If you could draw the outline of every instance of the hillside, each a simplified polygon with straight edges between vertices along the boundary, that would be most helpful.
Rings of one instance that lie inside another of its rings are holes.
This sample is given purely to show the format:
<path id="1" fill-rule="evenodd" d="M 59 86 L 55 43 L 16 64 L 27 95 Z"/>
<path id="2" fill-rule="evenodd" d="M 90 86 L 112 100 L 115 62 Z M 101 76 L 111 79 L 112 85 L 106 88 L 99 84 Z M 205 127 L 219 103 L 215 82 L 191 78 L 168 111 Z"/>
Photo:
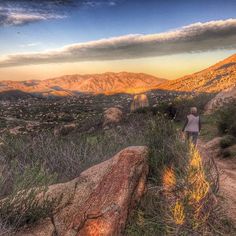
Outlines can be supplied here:
<path id="1" fill-rule="evenodd" d="M 77 93 L 111 94 L 120 93 L 128 93 L 143 92 L 155 88 L 165 81 L 164 79 L 157 78 L 153 76 L 141 73 L 131 73 L 125 72 L 117 73 L 113 73 L 109 73 L 88 75 L 68 75 L 56 78 L 43 80 L 17 81 L 6 81 L 0 82 L 0 92 L 12 90 L 18 90 L 29 93 L 39 93 L 46 96 L 50 95 L 61 96 L 73 95 Z"/>
<path id="2" fill-rule="evenodd" d="M 168 90 L 185 91 L 209 92 L 219 92 L 232 86 L 236 84 L 236 53 L 230 57 L 206 69 L 196 73 L 189 75 L 183 77 L 176 80 L 170 81 L 160 85 L 160 89 Z"/>
<path id="3" fill-rule="evenodd" d="M 13 81 L 4 81 L 0 82 L 0 92 L 4 92 L 14 90 L 46 96 L 72 96 L 80 93 L 103 94 L 107 94 L 128 93 L 130 94 L 143 92 L 156 89 L 194 92 L 203 92 L 216 93 L 236 85 L 236 53 L 230 57 L 206 69 L 196 73 L 182 77 L 178 79 L 170 81 L 142 73 L 131 73 L 125 72 L 115 73 L 111 72 L 100 74 L 95 74 L 81 75 L 77 74 L 73 75 L 69 75 L 43 80 Z"/>

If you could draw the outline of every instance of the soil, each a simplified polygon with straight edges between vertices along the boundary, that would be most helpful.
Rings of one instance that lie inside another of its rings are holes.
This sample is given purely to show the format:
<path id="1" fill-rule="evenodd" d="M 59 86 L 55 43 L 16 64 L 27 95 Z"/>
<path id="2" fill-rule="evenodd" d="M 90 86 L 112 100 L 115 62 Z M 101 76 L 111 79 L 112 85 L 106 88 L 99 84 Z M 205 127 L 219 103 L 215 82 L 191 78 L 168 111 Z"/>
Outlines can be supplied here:
<path id="1" fill-rule="evenodd" d="M 209 158 L 212 156 L 214 159 L 218 168 L 220 176 L 219 177 L 219 195 L 222 200 L 222 205 L 225 211 L 225 213 L 236 225 L 236 158 L 227 159 L 223 159 L 215 156 L 214 157 L 215 153 L 213 150 L 210 150 L 205 147 L 205 143 L 201 140 L 199 140 L 198 144 L 198 148 L 203 158 Z"/>

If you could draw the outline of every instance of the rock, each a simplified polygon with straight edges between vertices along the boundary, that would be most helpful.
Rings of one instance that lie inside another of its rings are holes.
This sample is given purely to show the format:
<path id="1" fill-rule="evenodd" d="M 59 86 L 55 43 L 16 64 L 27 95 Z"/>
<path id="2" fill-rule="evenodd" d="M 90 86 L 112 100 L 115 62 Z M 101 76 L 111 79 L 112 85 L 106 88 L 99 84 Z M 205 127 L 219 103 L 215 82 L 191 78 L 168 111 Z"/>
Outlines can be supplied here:
<path id="1" fill-rule="evenodd" d="M 148 171 L 147 156 L 147 147 L 128 147 L 117 154 L 112 158 L 104 162 L 94 166 L 85 171 L 77 178 L 69 182 L 50 186 L 45 197 L 52 199 L 62 196 L 61 201 L 54 211 L 53 220 L 49 219 L 45 219 L 28 228 L 20 229 L 16 236 L 50 236 L 54 235 L 65 236 L 93 236 L 97 235 L 110 236 L 122 235 L 129 212 L 141 198 L 145 191 Z"/>
<path id="2" fill-rule="evenodd" d="M 214 112 L 216 110 L 222 107 L 222 106 L 235 100 L 236 102 L 236 86 L 234 86 L 222 91 L 223 92 L 218 93 L 206 106 L 205 111 L 206 109 L 206 114 L 210 114 Z"/>
<path id="3" fill-rule="evenodd" d="M 17 135 L 22 133 L 24 131 L 24 127 L 20 126 L 16 126 L 18 127 L 15 127 L 11 129 L 9 129 L 9 133 L 13 135 Z"/>
<path id="4" fill-rule="evenodd" d="M 111 107 L 111 108 L 106 109 L 104 113 L 104 118 L 103 127 L 107 127 L 106 126 L 111 124 L 115 124 L 119 123 L 122 119 L 123 115 L 123 113 L 120 109 L 115 107 Z"/>
<path id="5" fill-rule="evenodd" d="M 221 152 L 220 143 L 222 139 L 222 137 L 217 137 L 215 138 L 210 141 L 208 141 L 205 145 L 206 150 L 207 148 L 208 153 L 212 154 L 214 156 L 219 156 Z"/>
<path id="6" fill-rule="evenodd" d="M 54 136 L 58 137 L 59 136 L 63 136 L 67 135 L 76 129 L 77 125 L 76 127 L 76 124 L 72 123 L 73 124 L 68 124 L 57 127 L 54 128 Z"/>
<path id="7" fill-rule="evenodd" d="M 148 107 L 149 105 L 149 103 L 147 95 L 143 94 L 138 94 L 140 95 L 135 95 L 133 100 L 131 104 L 131 110 L 132 112 L 136 110 L 141 108 Z"/>

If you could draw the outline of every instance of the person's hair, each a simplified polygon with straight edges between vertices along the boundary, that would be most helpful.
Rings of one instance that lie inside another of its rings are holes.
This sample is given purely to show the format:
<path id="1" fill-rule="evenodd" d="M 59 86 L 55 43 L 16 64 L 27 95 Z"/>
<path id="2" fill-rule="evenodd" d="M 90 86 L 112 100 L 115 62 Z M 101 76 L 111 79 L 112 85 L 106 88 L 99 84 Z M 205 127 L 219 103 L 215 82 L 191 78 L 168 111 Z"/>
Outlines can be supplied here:
<path id="1" fill-rule="evenodd" d="M 195 107 L 191 107 L 190 109 L 190 113 L 193 114 L 197 114 L 197 108 Z"/>

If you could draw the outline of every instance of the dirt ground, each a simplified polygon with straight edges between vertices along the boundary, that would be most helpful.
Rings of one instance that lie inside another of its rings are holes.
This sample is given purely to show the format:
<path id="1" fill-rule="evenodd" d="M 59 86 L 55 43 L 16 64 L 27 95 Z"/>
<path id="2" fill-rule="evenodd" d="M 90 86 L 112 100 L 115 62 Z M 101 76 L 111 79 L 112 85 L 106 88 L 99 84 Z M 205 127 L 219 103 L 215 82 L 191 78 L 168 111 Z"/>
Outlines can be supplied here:
<path id="1" fill-rule="evenodd" d="M 236 225 L 236 158 L 226 159 L 222 159 L 213 155 L 215 155 L 215 150 L 211 150 L 207 149 L 205 144 L 202 140 L 198 140 L 198 148 L 203 158 L 208 158 L 213 157 L 217 165 L 219 172 L 220 176 L 219 177 L 219 195 L 222 200 L 222 204 L 224 209 L 227 216 L 232 219 L 235 223 Z"/>

